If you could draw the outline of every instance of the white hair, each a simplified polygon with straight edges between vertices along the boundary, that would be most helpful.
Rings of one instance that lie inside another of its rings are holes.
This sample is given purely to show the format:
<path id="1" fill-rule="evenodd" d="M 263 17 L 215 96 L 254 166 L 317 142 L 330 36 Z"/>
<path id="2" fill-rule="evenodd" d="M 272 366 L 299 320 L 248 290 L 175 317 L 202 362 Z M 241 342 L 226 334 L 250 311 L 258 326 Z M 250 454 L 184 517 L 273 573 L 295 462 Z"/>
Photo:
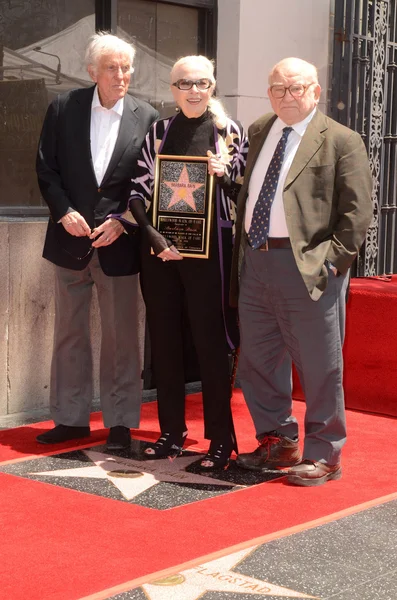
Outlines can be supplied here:
<path id="1" fill-rule="evenodd" d="M 104 31 L 100 31 L 90 37 L 85 56 L 85 63 L 88 68 L 90 66 L 96 69 L 101 56 L 111 54 L 123 54 L 129 57 L 131 65 L 132 66 L 136 50 L 131 44 L 116 36 Z"/>
<path id="2" fill-rule="evenodd" d="M 214 62 L 210 60 L 206 57 L 201 55 L 192 55 L 183 57 L 177 60 L 173 66 L 171 72 L 171 83 L 174 83 L 175 73 L 179 67 L 187 63 L 193 67 L 204 68 L 211 74 L 209 78 L 212 82 L 212 89 L 215 89 L 216 81 L 214 77 Z M 220 129 L 226 128 L 227 119 L 227 115 L 225 110 L 221 101 L 211 96 L 211 97 L 208 103 L 208 109 L 216 126 Z"/>
<path id="3" fill-rule="evenodd" d="M 273 79 L 276 73 L 284 72 L 298 74 L 313 80 L 313 83 L 318 83 L 318 72 L 316 67 L 312 64 L 302 59 L 297 58 L 293 57 L 289 57 L 281 60 L 271 69 L 268 80 L 270 85 L 273 83 Z"/>

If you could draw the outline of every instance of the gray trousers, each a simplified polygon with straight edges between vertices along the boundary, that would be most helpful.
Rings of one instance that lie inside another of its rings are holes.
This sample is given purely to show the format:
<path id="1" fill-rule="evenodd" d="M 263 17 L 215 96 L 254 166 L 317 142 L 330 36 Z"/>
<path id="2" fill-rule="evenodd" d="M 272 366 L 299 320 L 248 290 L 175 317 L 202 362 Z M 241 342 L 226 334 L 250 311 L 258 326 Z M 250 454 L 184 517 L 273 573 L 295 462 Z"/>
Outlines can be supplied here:
<path id="1" fill-rule="evenodd" d="M 138 296 L 138 275 L 122 277 L 107 277 L 102 270 L 95 250 L 88 266 L 82 272 L 55 266 L 55 326 L 53 355 L 51 369 L 50 402 L 51 415 L 55 423 L 72 426 L 88 426 L 93 390 L 92 354 L 90 336 L 90 309 L 93 285 L 96 284 L 101 320 L 100 383 L 100 400 L 105 428 L 121 425 L 131 428 L 139 427 L 141 398 L 141 383 L 138 332 L 137 302 Z"/>
<path id="2" fill-rule="evenodd" d="M 298 435 L 298 426 L 292 411 L 291 357 L 297 369 L 306 399 L 305 434 L 303 458 L 335 464 L 339 461 L 341 449 L 346 440 L 346 428 L 343 389 L 343 364 L 342 349 L 345 325 L 345 299 L 348 277 L 340 275 L 336 277 L 330 269 L 327 289 L 316 303 L 310 297 L 296 265 L 291 249 L 274 249 L 266 252 L 254 250 L 247 246 L 241 274 L 239 308 L 241 335 L 241 352 L 239 366 L 239 376 L 246 401 L 255 425 L 257 436 L 275 430 L 291 439 Z"/>

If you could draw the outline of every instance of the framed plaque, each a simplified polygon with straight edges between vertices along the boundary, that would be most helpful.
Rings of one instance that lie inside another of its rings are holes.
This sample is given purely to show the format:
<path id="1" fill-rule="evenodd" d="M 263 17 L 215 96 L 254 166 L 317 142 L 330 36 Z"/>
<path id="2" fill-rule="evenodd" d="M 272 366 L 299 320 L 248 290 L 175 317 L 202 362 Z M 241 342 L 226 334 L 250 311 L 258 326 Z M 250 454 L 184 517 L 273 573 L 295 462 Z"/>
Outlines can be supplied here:
<path id="1" fill-rule="evenodd" d="M 200 258 L 208 258 L 212 219 L 213 191 L 214 185 L 213 176 L 208 175 L 208 157 L 195 157 L 164 155 L 156 155 L 153 203 L 153 225 L 163 236 L 172 241 L 183 257 Z"/>

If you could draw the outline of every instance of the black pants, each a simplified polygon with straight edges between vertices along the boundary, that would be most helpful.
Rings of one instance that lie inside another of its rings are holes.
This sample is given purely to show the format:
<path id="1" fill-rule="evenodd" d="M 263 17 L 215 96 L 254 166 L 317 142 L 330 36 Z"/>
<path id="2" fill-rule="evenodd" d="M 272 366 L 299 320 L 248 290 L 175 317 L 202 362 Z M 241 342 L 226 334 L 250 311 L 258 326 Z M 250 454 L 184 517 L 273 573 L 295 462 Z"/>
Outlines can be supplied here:
<path id="1" fill-rule="evenodd" d="M 211 440 L 220 440 L 229 439 L 234 432 L 230 404 L 230 381 L 228 353 L 222 310 L 220 269 L 216 255 L 210 260 L 185 258 L 181 261 L 165 262 L 143 250 L 142 257 L 141 284 L 147 311 L 147 317 L 151 340 L 153 367 L 157 383 L 159 423 L 162 432 L 180 433 L 187 429 L 185 419 L 185 390 L 182 317 L 184 306 L 186 306 L 194 344 L 197 353 L 201 377 L 204 409 L 204 437 Z"/>

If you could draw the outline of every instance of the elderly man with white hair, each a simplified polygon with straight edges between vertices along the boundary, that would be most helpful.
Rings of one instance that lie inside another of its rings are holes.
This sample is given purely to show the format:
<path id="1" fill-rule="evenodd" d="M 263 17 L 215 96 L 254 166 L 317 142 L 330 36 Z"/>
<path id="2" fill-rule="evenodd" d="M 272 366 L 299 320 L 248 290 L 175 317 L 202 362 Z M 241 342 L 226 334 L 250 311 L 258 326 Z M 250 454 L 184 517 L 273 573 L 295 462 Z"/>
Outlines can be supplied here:
<path id="1" fill-rule="evenodd" d="M 241 335 L 240 381 L 255 427 L 259 446 L 254 452 L 239 455 L 237 463 L 240 467 L 256 471 L 289 467 L 288 483 L 304 486 L 315 486 L 341 477 L 341 451 L 346 439 L 346 428 L 342 379 L 343 371 L 342 349 L 345 319 L 345 297 L 350 267 L 358 252 L 372 218 L 371 175 L 366 150 L 360 135 L 324 115 L 317 107 L 321 91 L 315 66 L 296 58 L 287 58 L 275 65 L 270 74 L 268 94 L 274 112 L 258 119 L 249 129 L 250 146 L 244 183 L 238 199 L 236 236 L 232 277 L 231 302 L 237 303 L 238 291 Z M 298 442 L 298 424 L 292 413 L 291 392 L 291 357 L 298 370 L 306 401 L 305 434 L 302 455 Z"/>
<path id="2" fill-rule="evenodd" d="M 42 256 L 55 265 L 55 328 L 50 391 L 50 405 L 55 427 L 37 437 L 38 443 L 53 444 L 89 436 L 90 407 L 93 393 L 90 330 L 90 308 L 93 285 L 96 285 L 101 317 L 100 395 L 104 426 L 111 429 L 106 443 L 109 449 L 129 448 L 131 438 L 130 429 L 139 426 L 141 395 L 137 308 L 139 259 L 136 241 L 133 231 L 107 215 L 121 212 L 126 207 L 130 191 L 130 183 L 141 145 L 150 126 L 158 117 L 157 111 L 148 104 L 127 94 L 133 67 L 134 47 L 116 36 L 101 32 L 92 37 L 87 47 L 86 58 L 87 69 L 95 85 L 88 88 L 72 90 L 57 97 L 48 108 L 40 140 L 37 161 L 37 171 L 40 190 L 50 210 L 50 217 Z"/>

